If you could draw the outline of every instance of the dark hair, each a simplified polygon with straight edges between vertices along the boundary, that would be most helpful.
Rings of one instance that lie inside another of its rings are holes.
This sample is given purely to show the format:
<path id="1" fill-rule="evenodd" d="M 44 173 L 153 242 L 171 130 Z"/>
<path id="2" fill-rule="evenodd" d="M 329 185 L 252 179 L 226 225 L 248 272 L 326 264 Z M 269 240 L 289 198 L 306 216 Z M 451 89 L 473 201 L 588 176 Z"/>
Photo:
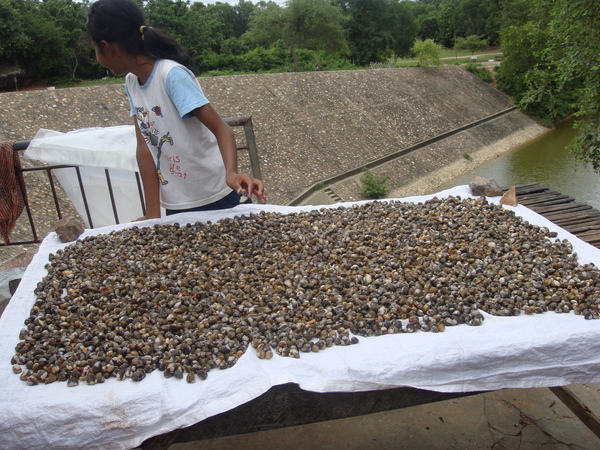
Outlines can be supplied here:
<path id="1" fill-rule="evenodd" d="M 127 53 L 134 55 L 145 55 L 159 59 L 171 59 L 192 70 L 192 56 L 178 43 L 163 31 L 150 27 L 147 23 L 143 11 L 137 4 L 130 0 L 97 0 L 91 4 L 87 14 L 87 31 L 92 42 L 99 45 L 102 40 L 111 43 L 119 43 Z"/>

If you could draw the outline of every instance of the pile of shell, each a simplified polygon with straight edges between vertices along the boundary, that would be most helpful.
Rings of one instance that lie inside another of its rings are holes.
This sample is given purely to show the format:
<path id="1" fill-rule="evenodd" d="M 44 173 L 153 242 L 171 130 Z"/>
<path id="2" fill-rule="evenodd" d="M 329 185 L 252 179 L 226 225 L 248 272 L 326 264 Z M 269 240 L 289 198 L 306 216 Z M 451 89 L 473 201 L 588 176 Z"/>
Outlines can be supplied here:
<path id="1" fill-rule="evenodd" d="M 298 358 L 302 352 L 317 352 L 332 346 L 358 343 L 357 337 L 420 331 L 438 332 L 457 324 L 481 325 L 483 311 L 496 315 L 573 311 L 587 318 L 598 318 L 600 275 L 595 265 L 579 265 L 569 242 L 549 239 L 557 234 L 523 221 L 512 212 L 488 203 L 485 199 L 449 198 L 416 204 L 399 202 L 374 202 L 346 208 L 324 209 L 285 215 L 267 212 L 225 219 L 215 223 L 137 227 L 84 239 L 49 257 L 48 272 L 35 291 L 37 299 L 20 337 L 12 363 L 15 371 L 30 384 L 66 381 L 70 387 L 84 381 L 92 385 L 109 377 L 139 381 L 157 368 L 168 378 L 205 379 L 210 369 L 232 367 L 250 345 L 261 358 L 271 359 L 273 353 Z"/>

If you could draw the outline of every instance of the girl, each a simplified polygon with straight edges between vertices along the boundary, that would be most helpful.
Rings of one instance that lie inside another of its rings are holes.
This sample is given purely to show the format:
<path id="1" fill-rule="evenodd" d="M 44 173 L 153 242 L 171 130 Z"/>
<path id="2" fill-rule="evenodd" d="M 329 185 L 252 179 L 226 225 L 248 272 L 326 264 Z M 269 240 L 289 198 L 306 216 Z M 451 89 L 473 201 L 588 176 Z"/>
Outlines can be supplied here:
<path id="1" fill-rule="evenodd" d="M 159 218 L 161 204 L 166 210 L 167 215 L 182 212 L 231 208 L 240 203 L 242 191 L 255 196 L 263 203 L 267 202 L 262 182 L 246 174 L 237 174 L 237 150 L 233 132 L 211 106 L 190 69 L 191 57 L 184 48 L 164 33 L 147 25 L 142 9 L 130 0 L 98 0 L 92 4 L 88 12 L 87 27 L 98 62 L 118 76 L 126 74 L 126 89 L 135 123 L 137 141 L 136 156 L 143 184 L 146 207 L 146 215 L 140 219 Z"/>

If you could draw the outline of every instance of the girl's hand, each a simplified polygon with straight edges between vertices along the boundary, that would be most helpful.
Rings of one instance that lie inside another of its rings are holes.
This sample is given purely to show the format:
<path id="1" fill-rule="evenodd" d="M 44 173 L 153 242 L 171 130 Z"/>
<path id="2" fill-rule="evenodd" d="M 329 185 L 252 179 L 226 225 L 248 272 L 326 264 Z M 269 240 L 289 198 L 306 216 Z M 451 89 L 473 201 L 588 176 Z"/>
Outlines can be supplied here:
<path id="1" fill-rule="evenodd" d="M 255 195 L 261 203 L 266 204 L 266 193 L 262 181 L 245 174 L 239 174 L 232 172 L 227 174 L 226 180 L 228 185 L 239 194 L 242 195 L 242 191 L 246 191 L 248 196 Z"/>
<path id="2" fill-rule="evenodd" d="M 147 215 L 140 217 L 132 221 L 135 222 L 147 220 L 160 218 L 160 215 L 156 216 L 154 216 L 147 214 Z"/>

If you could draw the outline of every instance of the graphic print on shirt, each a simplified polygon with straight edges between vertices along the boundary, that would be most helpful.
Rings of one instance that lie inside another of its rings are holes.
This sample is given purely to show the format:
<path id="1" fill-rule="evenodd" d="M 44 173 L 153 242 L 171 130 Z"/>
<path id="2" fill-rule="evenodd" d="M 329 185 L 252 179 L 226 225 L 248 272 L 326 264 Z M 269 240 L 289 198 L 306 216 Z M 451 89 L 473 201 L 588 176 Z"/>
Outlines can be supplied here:
<path id="1" fill-rule="evenodd" d="M 160 106 L 156 106 L 152 108 L 152 110 L 155 114 L 156 116 L 163 117 L 162 113 L 161 108 Z"/>
<path id="2" fill-rule="evenodd" d="M 154 122 L 150 122 L 150 114 L 148 110 L 143 107 L 136 107 L 136 115 L 139 125 L 141 131 L 146 143 L 156 146 L 158 142 L 159 131 L 154 128 Z"/>
<path id="3" fill-rule="evenodd" d="M 166 142 L 173 146 L 173 138 L 169 136 L 170 132 L 168 132 L 159 138 L 160 132 L 159 130 L 155 128 L 155 122 L 150 122 L 150 115 L 148 110 L 142 107 L 136 107 L 136 114 L 139 124 L 141 132 L 147 144 L 151 144 L 157 148 L 156 169 L 159 180 L 162 185 L 168 184 L 168 182 L 163 176 L 161 170 L 161 161 L 162 147 Z M 156 106 L 151 109 L 156 115 L 162 117 L 161 106 Z"/>
<path id="4" fill-rule="evenodd" d="M 166 132 L 168 133 L 160 138 L 160 142 L 158 146 L 157 163 L 157 173 L 160 181 L 162 185 L 168 184 L 168 181 L 163 178 L 160 168 L 160 159 L 162 151 L 162 147 L 166 141 L 167 142 L 172 146 L 173 146 L 173 139 L 169 136 L 170 132 Z"/>

